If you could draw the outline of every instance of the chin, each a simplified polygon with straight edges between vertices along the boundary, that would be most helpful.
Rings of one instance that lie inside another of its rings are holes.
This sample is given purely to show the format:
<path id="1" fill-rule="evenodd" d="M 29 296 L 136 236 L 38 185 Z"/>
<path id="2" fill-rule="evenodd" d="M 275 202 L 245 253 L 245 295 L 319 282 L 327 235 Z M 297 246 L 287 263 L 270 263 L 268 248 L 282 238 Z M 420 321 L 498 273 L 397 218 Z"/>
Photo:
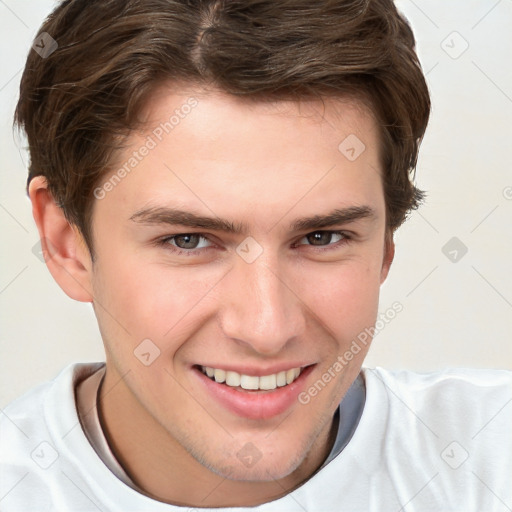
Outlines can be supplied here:
<path id="1" fill-rule="evenodd" d="M 296 469 L 299 464 L 281 463 L 275 463 L 271 461 L 264 462 L 260 461 L 251 468 L 244 467 L 239 464 L 217 468 L 216 473 L 224 478 L 234 481 L 247 482 L 268 482 L 282 479 L 290 475 Z"/>
<path id="2" fill-rule="evenodd" d="M 298 442 L 287 448 L 283 447 L 278 451 L 267 441 L 267 446 L 260 451 L 251 441 L 243 443 L 235 452 L 215 461 L 203 459 L 199 461 L 211 471 L 224 478 L 235 481 L 260 482 L 274 481 L 285 478 L 297 470 L 306 459 L 312 444 L 310 440 L 302 443 Z"/>

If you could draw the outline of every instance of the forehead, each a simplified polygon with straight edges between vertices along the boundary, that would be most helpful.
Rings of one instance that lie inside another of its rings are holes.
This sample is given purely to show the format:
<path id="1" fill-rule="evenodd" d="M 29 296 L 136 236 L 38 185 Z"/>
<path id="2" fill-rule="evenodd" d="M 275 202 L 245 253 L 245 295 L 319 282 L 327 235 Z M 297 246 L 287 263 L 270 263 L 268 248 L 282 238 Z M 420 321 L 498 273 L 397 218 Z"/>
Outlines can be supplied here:
<path id="1" fill-rule="evenodd" d="M 168 85 L 162 85 L 156 89 L 146 103 L 142 111 L 143 127 L 138 133 L 144 136 L 155 131 L 158 139 L 159 127 L 163 128 L 163 137 L 169 134 L 200 137 L 204 135 L 219 140 L 224 135 L 234 135 L 233 130 L 240 139 L 256 125 L 266 130 L 259 134 L 263 143 L 265 133 L 272 134 L 273 130 L 282 128 L 286 124 L 287 130 L 280 133 L 278 138 L 269 138 L 265 141 L 280 144 L 286 141 L 300 140 L 301 136 L 323 132 L 321 136 L 326 144 L 318 144 L 318 137 L 313 139 L 319 150 L 331 149 L 341 136 L 357 133 L 369 146 L 378 141 L 378 130 L 376 121 L 368 102 L 354 97 L 343 96 L 337 97 L 301 98 L 294 100 L 235 96 L 216 89 L 207 89 L 184 85 L 177 89 Z M 165 142 L 172 144 L 171 137 Z M 334 141 L 328 136 L 334 134 Z"/>
<path id="2" fill-rule="evenodd" d="M 106 174 L 105 181 L 123 167 L 129 171 L 108 195 L 108 202 L 116 200 L 126 219 L 139 209 L 149 206 L 169 206 L 192 209 L 196 213 L 213 214 L 227 218 L 240 215 L 235 221 L 254 219 L 256 212 L 267 215 L 270 210 L 282 215 L 295 208 L 308 215 L 331 208 L 358 206 L 371 203 L 377 212 L 383 204 L 377 124 L 368 108 L 361 102 L 347 98 L 293 101 L 250 101 L 220 92 L 184 88 L 174 92 L 168 87 L 160 87 L 149 100 L 143 112 L 144 127 L 130 135 L 127 146 L 118 156 L 112 172 Z"/>

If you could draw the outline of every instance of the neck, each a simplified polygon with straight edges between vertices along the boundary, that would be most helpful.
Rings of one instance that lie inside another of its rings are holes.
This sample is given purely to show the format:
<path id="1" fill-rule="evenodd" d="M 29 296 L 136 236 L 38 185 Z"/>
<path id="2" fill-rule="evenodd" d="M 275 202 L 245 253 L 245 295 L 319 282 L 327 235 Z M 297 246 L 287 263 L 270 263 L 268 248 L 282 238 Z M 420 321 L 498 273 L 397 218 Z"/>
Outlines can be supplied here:
<path id="1" fill-rule="evenodd" d="M 100 394 L 98 411 L 102 428 L 112 452 L 130 478 L 143 493 L 159 501 L 177 505 L 195 507 L 217 507 L 254 506 L 274 500 L 289 493 L 309 478 L 322 464 L 332 449 L 338 428 L 331 421 L 326 429 L 321 433 L 303 461 L 292 473 L 278 480 L 254 481 L 231 480 L 212 471 L 199 462 L 168 432 L 155 420 L 129 390 L 125 383 L 111 372 L 107 371 Z"/>

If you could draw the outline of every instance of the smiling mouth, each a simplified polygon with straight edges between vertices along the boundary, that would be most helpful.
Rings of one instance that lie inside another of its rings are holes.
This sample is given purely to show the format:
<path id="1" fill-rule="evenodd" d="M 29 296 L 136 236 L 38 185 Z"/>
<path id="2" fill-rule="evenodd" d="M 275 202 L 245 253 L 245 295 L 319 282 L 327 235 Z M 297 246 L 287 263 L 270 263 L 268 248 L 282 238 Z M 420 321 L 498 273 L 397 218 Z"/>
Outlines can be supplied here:
<path id="1" fill-rule="evenodd" d="M 212 380 L 220 384 L 224 384 L 233 388 L 241 388 L 248 391 L 268 391 L 287 386 L 295 381 L 302 372 L 303 368 L 298 367 L 272 374 L 261 376 L 247 375 L 232 371 L 203 366 L 199 366 L 200 371 Z"/>

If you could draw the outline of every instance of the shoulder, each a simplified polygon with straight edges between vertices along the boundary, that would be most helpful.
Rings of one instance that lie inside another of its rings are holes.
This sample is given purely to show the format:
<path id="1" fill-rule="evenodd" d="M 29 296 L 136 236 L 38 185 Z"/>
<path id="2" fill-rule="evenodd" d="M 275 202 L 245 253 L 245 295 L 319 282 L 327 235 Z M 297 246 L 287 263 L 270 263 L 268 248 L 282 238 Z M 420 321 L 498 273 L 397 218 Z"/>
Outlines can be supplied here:
<path id="1" fill-rule="evenodd" d="M 381 448 L 386 453 L 387 465 L 397 460 L 410 469 L 408 477 L 418 471 L 424 480 L 426 472 L 433 480 L 429 487 L 430 491 L 447 500 L 457 494 L 468 497 L 474 493 L 490 504 L 493 498 L 487 488 L 492 489 L 504 499 L 512 500 L 512 489 L 510 485 L 512 474 L 512 372 L 507 370 L 451 369 L 429 373 L 420 373 L 405 371 L 389 371 L 378 368 L 364 370 L 363 374 L 367 388 L 367 418 L 380 425 Z M 396 477 L 404 479 L 404 475 L 397 472 Z"/>
<path id="2" fill-rule="evenodd" d="M 401 510 L 411 502 L 414 510 L 498 510 L 500 503 L 512 504 L 512 372 L 500 370 L 451 369 L 429 373 L 364 368 L 362 372 L 366 390 L 366 400 L 360 422 L 350 442 L 340 455 L 322 470 L 323 481 L 334 482 L 340 487 L 339 495 L 345 499 L 353 498 L 356 510 L 370 510 L 372 497 L 378 496 L 382 510 Z M 355 473 L 359 474 L 357 480 L 350 477 Z"/>
<path id="3" fill-rule="evenodd" d="M 9 509 L 11 501 L 15 509 L 19 498 L 23 495 L 23 506 L 27 505 L 32 498 L 37 499 L 37 508 L 44 505 L 45 490 L 48 486 L 48 480 L 53 473 L 49 470 L 62 455 L 58 443 L 65 434 L 66 425 L 77 425 L 79 421 L 76 409 L 74 393 L 75 384 L 101 367 L 101 363 L 93 364 L 73 364 L 68 366 L 55 378 L 34 388 L 7 406 L 0 415 L 0 496 L 3 496 L 2 505 Z"/>
<path id="4" fill-rule="evenodd" d="M 371 374 L 394 381 L 409 382 L 415 384 L 428 386 L 433 383 L 441 382 L 454 381 L 464 383 L 488 385 L 489 383 L 494 384 L 512 384 L 512 370 L 502 369 L 453 368 L 448 368 L 440 370 L 428 372 L 422 372 L 406 370 L 390 370 L 379 367 L 374 368 L 362 368 L 363 375 L 367 376 Z"/>
<path id="5" fill-rule="evenodd" d="M 29 443 L 29 440 L 38 437 L 45 428 L 44 413 L 44 404 L 48 395 L 56 385 L 62 385 L 64 380 L 70 380 L 69 378 L 72 368 L 68 367 L 54 379 L 40 384 L 12 402 L 4 409 L 0 419 L 0 433 L 4 441 L 0 446 L 1 460 L 3 464 L 17 453 L 21 447 Z"/>
<path id="6" fill-rule="evenodd" d="M 413 400 L 416 406 L 423 409 L 448 407 L 455 412 L 459 412 L 463 409 L 479 404 L 479 412 L 484 408 L 491 408 L 498 404 L 504 405 L 503 400 L 512 402 L 512 371 L 506 370 L 471 369 L 460 368 L 448 369 L 436 372 L 422 373 L 407 371 L 391 371 L 380 368 L 370 369 L 365 367 L 363 374 L 368 387 L 373 390 L 383 392 L 388 396 Z"/>
<path id="7" fill-rule="evenodd" d="M 458 436 L 465 435 L 471 437 L 486 428 L 488 435 L 500 433 L 512 438 L 512 371 L 504 370 L 460 369 L 448 369 L 437 372 L 421 373 L 406 371 L 391 371 L 378 368 L 363 370 L 370 405 L 377 403 L 371 399 L 376 397 L 378 403 L 387 403 L 389 419 L 394 420 L 400 419 L 400 424 L 420 429 L 420 425 L 434 431 L 439 430 L 448 434 L 452 432 Z"/>
<path id="8" fill-rule="evenodd" d="M 103 363 L 93 363 L 89 364 L 75 363 L 66 367 L 53 379 L 37 386 L 7 405 L 0 416 L 0 433 L 5 434 L 12 433 L 27 438 L 37 435 L 46 424 L 46 417 L 48 405 L 58 396 L 60 400 L 67 399 L 60 405 L 74 404 L 74 390 L 76 383 L 101 367 Z M 1 443 L 4 448 L 9 443 Z"/>

